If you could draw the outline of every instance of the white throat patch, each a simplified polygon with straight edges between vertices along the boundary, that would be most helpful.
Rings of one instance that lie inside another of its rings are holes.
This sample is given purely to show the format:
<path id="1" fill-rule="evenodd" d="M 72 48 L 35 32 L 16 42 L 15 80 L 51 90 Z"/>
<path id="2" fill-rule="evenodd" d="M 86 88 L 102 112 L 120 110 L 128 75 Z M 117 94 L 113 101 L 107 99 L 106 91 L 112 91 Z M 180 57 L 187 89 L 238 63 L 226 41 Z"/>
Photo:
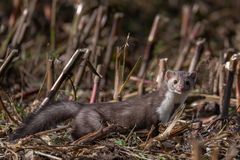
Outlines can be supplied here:
<path id="1" fill-rule="evenodd" d="M 172 111 L 173 113 L 174 106 L 176 103 L 183 104 L 187 97 L 187 94 L 181 94 L 181 95 L 168 91 L 165 93 L 165 97 L 164 99 L 160 105 L 157 109 L 158 117 L 159 115 L 159 120 L 164 123 L 169 121 Z"/>

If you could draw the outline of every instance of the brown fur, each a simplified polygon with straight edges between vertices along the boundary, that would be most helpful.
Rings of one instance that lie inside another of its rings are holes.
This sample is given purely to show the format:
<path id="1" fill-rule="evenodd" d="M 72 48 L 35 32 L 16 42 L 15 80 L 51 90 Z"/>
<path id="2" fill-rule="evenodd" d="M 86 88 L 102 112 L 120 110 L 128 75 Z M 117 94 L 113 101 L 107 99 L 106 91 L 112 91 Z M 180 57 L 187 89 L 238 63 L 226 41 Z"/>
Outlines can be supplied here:
<path id="1" fill-rule="evenodd" d="M 32 134 L 54 127 L 59 123 L 66 120 L 70 118 L 74 118 L 74 125 L 72 135 L 73 139 L 76 139 L 88 133 L 95 131 L 99 129 L 107 123 L 117 124 L 125 128 L 130 129 L 134 127 L 137 129 L 149 128 L 153 125 L 157 125 L 159 121 L 159 116 L 156 111 L 165 97 L 165 93 L 169 90 L 170 85 L 167 83 L 160 88 L 160 89 L 151 93 L 147 94 L 143 96 L 132 98 L 122 102 L 110 103 L 83 104 L 76 102 L 66 101 L 56 102 L 46 106 L 35 112 L 29 116 L 20 128 L 16 130 L 15 134 L 10 136 L 10 140 L 13 140 L 25 137 Z M 177 78 L 181 80 L 181 85 L 183 85 L 184 80 L 192 77 L 186 72 L 174 72 L 172 71 L 167 74 L 172 81 L 172 78 Z M 195 83 L 195 77 L 193 77 L 191 87 L 185 91 L 183 87 L 184 92 L 189 91 Z M 166 82 L 170 81 L 167 76 Z"/>

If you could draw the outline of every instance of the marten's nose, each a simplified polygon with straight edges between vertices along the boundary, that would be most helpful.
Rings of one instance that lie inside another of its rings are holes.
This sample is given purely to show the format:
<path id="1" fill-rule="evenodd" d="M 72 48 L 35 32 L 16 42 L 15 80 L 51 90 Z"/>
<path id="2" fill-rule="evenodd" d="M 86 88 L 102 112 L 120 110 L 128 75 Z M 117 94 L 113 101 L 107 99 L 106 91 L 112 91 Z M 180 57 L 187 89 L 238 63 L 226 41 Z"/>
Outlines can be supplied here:
<path id="1" fill-rule="evenodd" d="M 180 82 L 178 86 L 176 87 L 177 91 L 182 92 L 184 91 L 184 84 Z"/>

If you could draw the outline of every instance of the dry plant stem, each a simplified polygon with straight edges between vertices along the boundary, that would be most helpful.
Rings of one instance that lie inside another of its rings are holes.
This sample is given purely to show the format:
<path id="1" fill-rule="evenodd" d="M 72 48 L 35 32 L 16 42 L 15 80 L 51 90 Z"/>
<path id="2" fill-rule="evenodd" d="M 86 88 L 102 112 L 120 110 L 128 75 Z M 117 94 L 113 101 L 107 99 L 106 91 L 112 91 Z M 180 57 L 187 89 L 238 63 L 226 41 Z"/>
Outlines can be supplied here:
<path id="1" fill-rule="evenodd" d="M 159 59 L 158 67 L 159 65 L 158 73 L 156 79 L 157 84 L 157 88 L 160 88 L 162 83 L 164 79 L 165 73 L 167 69 L 167 60 L 169 59 L 165 58 L 161 58 L 163 59 Z"/>
<path id="2" fill-rule="evenodd" d="M 217 147 L 213 148 L 213 150 L 211 156 L 211 160 L 219 160 L 219 151 L 218 147 Z"/>
<path id="3" fill-rule="evenodd" d="M 110 35 L 108 42 L 108 43 L 105 55 L 103 62 L 103 67 L 102 76 L 105 78 L 110 62 L 112 55 L 113 51 L 113 47 L 117 39 L 117 34 L 120 27 L 120 22 L 123 17 L 123 14 L 121 13 L 115 13 L 112 27 Z M 102 82 L 101 80 L 101 86 L 102 86 L 106 85 L 104 84 L 106 80 L 104 78 Z"/>
<path id="4" fill-rule="evenodd" d="M 23 15 L 21 23 L 20 23 L 16 32 L 14 36 L 12 41 L 12 45 L 15 47 L 20 45 L 22 42 L 24 36 L 26 32 L 27 27 L 29 26 L 32 18 L 33 12 L 34 12 L 37 1 L 38 0 L 32 0 L 29 4 L 29 6 L 27 10 L 26 8 L 23 12 Z"/>
<path id="5" fill-rule="evenodd" d="M 180 53 L 175 66 L 174 65 L 174 70 L 180 70 L 183 62 L 185 58 L 191 47 L 190 41 L 189 43 L 188 41 L 186 45 L 185 45 Z"/>
<path id="6" fill-rule="evenodd" d="M 77 99 L 77 92 L 73 82 L 70 76 L 68 76 L 68 79 L 72 88 L 73 92 L 74 101 L 78 100 Z"/>
<path id="7" fill-rule="evenodd" d="M 230 48 L 225 51 L 221 53 L 220 54 L 220 60 L 219 75 L 219 92 L 220 100 L 219 102 L 220 106 L 223 106 L 223 101 L 224 93 L 225 85 L 226 75 L 225 71 L 226 72 L 224 67 L 225 63 L 225 61 L 229 60 L 231 56 L 232 56 L 234 52 L 237 52 L 234 49 Z"/>
<path id="8" fill-rule="evenodd" d="M 21 7 L 20 9 L 21 5 L 21 1 L 19 0 L 14 0 L 12 5 L 13 7 L 12 12 L 9 18 L 8 23 L 8 24 L 10 28 L 15 24 L 17 16 L 20 11 Z"/>
<path id="9" fill-rule="evenodd" d="M 0 106 L 1 110 L 3 110 L 5 112 L 7 116 L 13 123 L 18 125 L 18 124 L 17 120 L 14 119 L 11 115 L 11 114 L 7 109 L 3 102 L 1 96 L 0 98 Z"/>
<path id="10" fill-rule="evenodd" d="M 100 64 L 102 61 L 101 61 L 101 55 L 102 55 L 102 47 L 99 46 L 97 46 L 97 48 L 96 48 L 96 53 L 94 58 L 94 63 L 93 66 L 96 66 L 97 68 L 98 64 Z M 102 67 L 101 67 L 102 68 Z M 102 69 L 101 70 L 102 70 Z M 102 75 L 102 74 L 101 74 Z"/>
<path id="11" fill-rule="evenodd" d="M 76 44 L 78 43 L 73 41 L 77 41 L 78 38 L 76 38 L 77 33 L 78 29 L 78 27 L 82 11 L 83 6 L 81 3 L 77 5 L 76 11 L 73 19 L 72 26 L 72 31 L 71 29 L 70 35 L 68 40 L 68 44 L 66 54 L 66 62 L 64 63 L 67 63 L 67 61 L 69 58 L 71 54 L 76 48 Z"/>
<path id="12" fill-rule="evenodd" d="M 217 103 L 220 102 L 221 97 L 216 95 L 202 94 L 193 94 L 195 93 L 192 94 L 188 97 L 195 96 L 203 97 L 208 101 L 213 101 Z M 232 98 L 230 100 L 231 105 L 235 105 L 237 101 L 236 99 Z"/>
<path id="13" fill-rule="evenodd" d="M 213 81 L 213 94 L 217 95 L 219 90 L 218 90 L 220 73 L 219 71 L 221 70 L 219 70 L 220 64 L 221 63 L 217 62 L 214 68 L 215 73 L 215 77 Z"/>
<path id="14" fill-rule="evenodd" d="M 11 40 L 11 39 L 13 36 L 17 28 L 17 22 L 12 29 L 11 27 L 10 30 L 7 35 L 5 40 L 2 42 L 0 52 L 0 58 L 2 58 L 6 57 L 9 53 L 9 51 L 8 53 L 9 49 L 8 45 Z M 7 53 L 6 51 L 7 49 Z"/>
<path id="15" fill-rule="evenodd" d="M 23 26 L 27 18 L 27 16 L 29 13 L 28 9 L 24 9 L 20 20 L 16 31 L 11 43 L 12 46 L 15 47 L 18 45 L 20 35 L 23 29 Z"/>
<path id="16" fill-rule="evenodd" d="M 54 60 L 52 59 L 48 59 L 47 62 L 47 93 L 50 91 L 52 86 L 53 86 L 54 80 Z"/>
<path id="17" fill-rule="evenodd" d="M 130 79 L 130 80 L 138 82 L 141 82 L 143 80 L 141 79 L 140 78 L 135 76 L 131 76 Z M 144 84 L 155 85 L 156 83 L 155 82 L 151 80 L 146 80 L 146 78 L 143 82 Z"/>
<path id="18" fill-rule="evenodd" d="M 119 93 L 119 89 L 122 82 L 122 78 L 121 75 L 122 75 L 120 69 L 120 56 L 121 58 L 120 48 L 117 48 L 117 52 L 115 64 L 115 72 L 114 87 L 114 93 L 113 98 L 115 101 L 119 101 L 121 98 L 119 94 L 117 93 Z"/>
<path id="19" fill-rule="evenodd" d="M 192 42 L 201 30 L 202 28 L 202 24 L 198 22 L 199 23 L 196 23 L 191 31 L 191 33 L 189 35 L 188 39 L 186 41 L 184 46 L 182 50 L 180 51 L 179 56 L 177 60 L 175 67 L 174 65 L 174 70 L 180 70 L 187 54 L 188 54 L 190 49 L 191 49 L 192 43 Z"/>
<path id="20" fill-rule="evenodd" d="M 190 25 L 189 27 L 189 25 L 191 17 L 191 7 L 188 5 L 186 5 L 182 7 L 182 16 L 181 31 L 181 35 L 182 39 L 186 38 L 189 30 Z"/>
<path id="21" fill-rule="evenodd" d="M 237 109 L 237 112 L 240 112 L 240 107 L 239 109 L 240 103 L 240 63 L 239 61 L 237 65 L 237 69 L 236 76 L 237 74 L 236 79 L 236 97 L 237 101 L 236 105 Z"/>
<path id="22" fill-rule="evenodd" d="M 132 69 L 128 75 L 127 76 L 125 80 L 121 86 L 120 87 L 118 94 L 120 95 L 126 85 L 130 78 L 133 73 L 139 65 L 141 61 L 141 57 L 139 57 L 137 61 L 134 65 Z"/>
<path id="23" fill-rule="evenodd" d="M 70 124 L 67 125 L 53 129 L 44 131 L 34 134 L 34 136 L 41 136 L 51 133 L 58 131 L 65 130 L 70 127 Z"/>
<path id="24" fill-rule="evenodd" d="M 76 76 L 74 80 L 74 87 L 77 88 L 77 86 L 81 83 L 85 70 L 88 58 L 89 58 L 90 54 L 89 50 L 87 50 L 83 57 L 84 60 L 81 64 L 79 68 Z"/>
<path id="25" fill-rule="evenodd" d="M 182 104 L 175 112 L 173 116 L 172 115 L 173 119 L 171 123 L 170 123 L 164 132 L 155 137 L 151 139 L 145 144 L 143 145 L 144 147 L 144 149 L 150 149 L 154 144 L 155 143 L 157 142 L 155 141 L 162 141 L 167 139 L 171 136 L 173 128 L 176 124 L 183 112 L 185 107 L 185 104 Z M 177 133 L 172 133 L 175 134 Z M 185 127 L 184 128 L 185 130 Z"/>
<path id="26" fill-rule="evenodd" d="M 204 26 L 202 22 L 197 22 L 194 26 L 189 36 L 189 38 L 190 42 L 194 40 L 197 36 L 198 34 L 199 36 L 199 32 L 200 33 L 204 30 Z"/>
<path id="27" fill-rule="evenodd" d="M 104 127 L 95 132 L 91 133 L 88 134 L 80 138 L 72 143 L 73 145 L 86 143 L 91 142 L 97 139 L 103 138 L 104 137 L 108 134 L 114 132 L 124 132 L 125 130 L 125 129 L 118 125 L 109 125 L 111 126 Z"/>
<path id="28" fill-rule="evenodd" d="M 54 96 L 60 87 L 63 81 L 67 78 L 71 71 L 73 67 L 77 60 L 79 60 L 80 56 L 82 55 L 81 52 L 87 52 L 89 51 L 86 49 L 81 50 L 79 49 L 75 51 L 75 52 L 64 68 L 60 75 L 52 87 L 48 95 L 42 102 L 40 106 L 40 108 L 48 103 Z"/>
<path id="29" fill-rule="evenodd" d="M 239 150 L 236 145 L 237 144 L 231 144 L 231 145 L 228 149 L 225 157 L 226 159 L 227 160 L 232 160 L 236 158 L 237 159 L 238 154 L 239 156 Z"/>
<path id="30" fill-rule="evenodd" d="M 225 82 L 224 84 L 225 80 L 225 76 L 224 61 L 224 53 L 220 53 L 220 60 L 219 75 L 219 95 L 220 99 L 219 102 L 220 106 L 223 106 L 222 102 L 223 103 L 224 88 L 225 84 Z"/>
<path id="31" fill-rule="evenodd" d="M 223 105 L 221 111 L 221 117 L 223 118 L 227 118 L 228 116 L 228 110 L 230 103 L 230 99 L 232 86 L 234 78 L 234 73 L 233 71 L 229 71 L 228 76 L 227 82 L 224 93 L 223 101 Z"/>
<path id="32" fill-rule="evenodd" d="M 34 151 L 34 153 L 42 156 L 45 157 L 55 160 L 62 160 L 62 158 L 58 157 L 45 153 L 38 151 Z"/>
<path id="33" fill-rule="evenodd" d="M 126 60 L 127 50 L 129 46 L 128 41 L 129 43 L 130 34 L 128 34 L 127 37 L 126 41 L 124 45 L 123 52 L 123 57 L 121 69 L 122 74 L 121 72 L 122 75 L 121 76 L 123 80 L 125 71 Z"/>
<path id="34" fill-rule="evenodd" d="M 17 100 L 18 99 L 23 98 L 23 99 L 34 94 L 35 94 L 39 92 L 39 88 L 35 88 L 37 89 L 32 89 L 24 92 L 20 92 L 14 95 L 13 99 Z"/>
<path id="35" fill-rule="evenodd" d="M 92 41 L 91 53 L 92 51 L 91 58 L 92 56 L 91 61 L 93 58 L 93 56 L 96 56 L 96 51 L 97 45 L 99 38 L 100 31 L 101 27 L 101 22 L 103 14 L 103 8 L 101 5 L 98 9 L 96 20 L 96 22 L 94 34 Z"/>
<path id="36" fill-rule="evenodd" d="M 94 10 L 94 11 L 88 21 L 88 22 L 83 30 L 83 32 L 80 38 L 80 43 L 83 43 L 86 39 L 87 38 L 89 33 L 93 26 L 96 18 L 97 16 L 97 10 Z"/>
<path id="37" fill-rule="evenodd" d="M 205 39 L 200 39 L 202 40 L 198 40 L 196 43 L 196 47 L 195 52 L 188 70 L 189 72 L 193 72 L 196 68 L 197 64 L 200 60 L 201 56 L 204 51 L 204 47 Z"/>
<path id="38" fill-rule="evenodd" d="M 19 55 L 19 54 L 18 50 L 14 49 L 12 49 L 10 53 L 4 62 L 1 66 L 0 69 L 0 78 L 3 76 L 4 72 L 13 60 L 13 59 Z"/>
<path id="39" fill-rule="evenodd" d="M 201 154 L 202 156 L 201 148 L 200 144 L 197 139 L 193 139 L 192 142 L 192 160 L 201 160 L 202 158 L 202 157 Z"/>
<path id="40" fill-rule="evenodd" d="M 236 70 L 237 60 L 239 59 L 233 59 L 233 57 L 237 54 L 234 54 L 231 58 L 230 63 L 230 67 L 228 71 L 227 82 L 226 86 L 224 91 L 223 104 L 221 107 L 221 118 L 228 118 L 228 111 L 230 103 L 231 93 L 233 83 L 234 79 L 234 77 Z"/>
<path id="41" fill-rule="evenodd" d="M 153 125 L 152 125 L 147 135 L 146 141 L 148 141 L 151 137 L 153 133 L 153 131 L 157 128 Z"/>
<path id="42" fill-rule="evenodd" d="M 56 35 L 55 31 L 56 27 L 56 10 L 57 0 L 52 0 L 51 15 L 51 20 L 50 33 L 50 37 L 51 49 L 52 51 L 55 50 L 56 46 L 56 42 L 55 38 L 56 40 Z"/>
<path id="43" fill-rule="evenodd" d="M 144 73 L 145 73 L 148 66 L 148 65 L 150 58 L 152 50 L 154 46 L 154 43 L 156 38 L 157 32 L 159 25 L 160 19 L 160 15 L 156 15 L 148 38 L 147 44 L 144 51 L 143 61 L 140 69 L 138 75 L 138 77 L 143 78 Z"/>
<path id="44" fill-rule="evenodd" d="M 14 48 L 18 47 L 21 43 L 23 39 L 23 37 L 27 28 L 30 23 L 33 12 L 34 11 L 37 0 L 32 0 L 29 4 L 29 5 L 28 9 L 24 9 L 22 15 L 20 19 L 16 24 L 13 29 L 11 34 L 9 34 L 4 44 L 2 44 L 2 48 L 1 49 L 3 55 L 6 48 L 6 47 L 12 36 L 13 32 L 14 34 L 15 29 L 16 31 L 13 37 L 11 42 L 11 46 Z M 2 56 L 4 57 L 7 55 Z"/>
<path id="45" fill-rule="evenodd" d="M 92 92 L 92 93 L 90 101 L 90 103 L 95 103 L 97 100 L 99 93 L 99 89 L 100 77 L 96 75 L 95 74 L 93 87 Z M 97 72 L 100 73 L 101 71 L 101 67 L 100 63 L 97 67 Z"/>
<path id="46" fill-rule="evenodd" d="M 139 96 L 144 94 L 145 90 L 144 86 L 144 82 L 146 74 L 144 74 L 142 78 L 138 84 L 138 94 Z"/>
<path id="47" fill-rule="evenodd" d="M 44 135 L 58 131 L 66 130 L 66 129 L 70 127 L 70 124 L 60 127 L 44 131 L 36 133 L 37 134 L 27 136 L 26 138 L 21 139 L 21 143 L 24 144 L 28 142 L 30 142 L 28 141 L 32 139 L 31 138 L 35 137 L 39 137 Z"/>
<path id="48" fill-rule="evenodd" d="M 11 152 L 14 156 L 13 158 L 11 155 L 11 158 L 15 160 L 15 159 L 18 160 L 19 158 L 18 159 L 18 154 L 11 149 L 6 149 L 6 152 L 5 153 Z"/>
<path id="49" fill-rule="evenodd" d="M 192 7 L 188 6 L 190 5 L 186 5 L 182 7 L 182 15 L 181 30 L 180 35 L 181 33 L 181 39 L 179 48 L 179 52 L 180 54 L 183 49 L 188 39 L 189 32 L 191 31 L 192 23 L 192 18 L 193 16 L 192 11 Z"/>

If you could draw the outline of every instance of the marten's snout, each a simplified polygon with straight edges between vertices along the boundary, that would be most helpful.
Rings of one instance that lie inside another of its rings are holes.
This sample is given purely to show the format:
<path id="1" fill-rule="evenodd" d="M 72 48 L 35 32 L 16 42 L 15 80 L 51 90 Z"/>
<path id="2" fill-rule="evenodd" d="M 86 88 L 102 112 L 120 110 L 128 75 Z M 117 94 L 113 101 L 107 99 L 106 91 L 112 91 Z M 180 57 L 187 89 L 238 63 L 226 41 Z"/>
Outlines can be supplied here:
<path id="1" fill-rule="evenodd" d="M 185 87 L 183 83 L 181 83 L 176 86 L 176 90 L 181 93 L 185 91 Z"/>
<path id="2" fill-rule="evenodd" d="M 175 88 L 176 92 L 180 94 L 184 92 L 189 90 L 190 88 L 190 82 L 187 80 L 183 81 L 185 80 L 179 80 L 177 81 L 178 80 L 174 81 Z"/>

